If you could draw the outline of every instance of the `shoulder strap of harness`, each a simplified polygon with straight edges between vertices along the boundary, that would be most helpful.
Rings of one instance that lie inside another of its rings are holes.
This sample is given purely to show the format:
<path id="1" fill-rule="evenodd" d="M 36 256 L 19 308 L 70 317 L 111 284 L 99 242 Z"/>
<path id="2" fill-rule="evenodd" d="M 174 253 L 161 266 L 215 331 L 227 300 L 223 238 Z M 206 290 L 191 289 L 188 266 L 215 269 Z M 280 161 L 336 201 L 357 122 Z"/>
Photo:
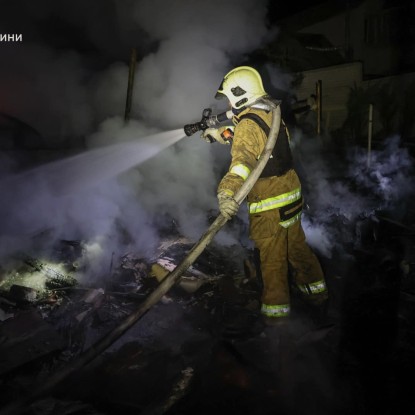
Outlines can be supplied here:
<path id="1" fill-rule="evenodd" d="M 252 113 L 247 113 L 249 114 L 245 114 L 240 117 L 239 120 L 240 121 L 243 119 L 250 119 L 258 124 L 262 129 L 265 133 L 267 137 L 269 136 L 270 128 L 262 118 L 256 114 Z"/>
<path id="2" fill-rule="evenodd" d="M 279 133 L 279 137 L 268 162 L 265 166 L 263 171 L 260 176 L 260 178 L 275 176 L 280 176 L 284 174 L 293 167 L 292 157 L 289 142 L 289 134 L 285 123 L 281 119 L 281 123 L 284 128 Z M 239 119 L 239 121 L 245 118 L 250 119 L 256 123 L 264 132 L 268 138 L 270 132 L 270 128 L 264 120 L 258 115 L 254 113 L 243 114 Z"/>
<path id="3" fill-rule="evenodd" d="M 258 124 L 262 129 L 265 133 L 267 137 L 269 136 L 270 128 L 262 118 L 256 114 L 252 113 L 247 113 L 249 114 L 242 115 L 238 120 L 238 122 L 245 118 L 250 119 Z M 289 140 L 290 140 L 290 134 L 284 120 L 281 119 L 281 123 L 282 125 L 285 129 Z"/>

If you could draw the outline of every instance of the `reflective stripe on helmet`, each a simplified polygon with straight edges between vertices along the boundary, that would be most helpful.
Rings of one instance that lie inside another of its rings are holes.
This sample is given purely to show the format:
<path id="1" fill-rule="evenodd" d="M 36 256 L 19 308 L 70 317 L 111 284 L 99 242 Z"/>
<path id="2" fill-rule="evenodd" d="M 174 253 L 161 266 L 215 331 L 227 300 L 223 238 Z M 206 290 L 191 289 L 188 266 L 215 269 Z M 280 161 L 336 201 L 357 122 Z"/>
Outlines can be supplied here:
<path id="1" fill-rule="evenodd" d="M 279 305 L 270 305 L 262 304 L 261 311 L 261 313 L 269 317 L 284 317 L 289 315 L 290 311 L 290 306 L 289 304 Z"/>
<path id="2" fill-rule="evenodd" d="M 298 188 L 292 191 L 282 194 L 281 195 L 269 198 L 256 202 L 249 203 L 249 213 L 252 214 L 266 211 L 281 207 L 289 204 L 301 199 L 301 188 Z"/>
<path id="3" fill-rule="evenodd" d="M 237 164 L 231 168 L 230 173 L 233 173 L 239 176 L 244 180 L 246 180 L 248 177 L 251 171 L 248 167 L 242 164 Z"/>
<path id="4" fill-rule="evenodd" d="M 304 293 L 309 295 L 322 293 L 322 292 L 326 291 L 327 288 L 324 279 L 313 283 L 300 285 L 298 286 L 300 290 Z"/>

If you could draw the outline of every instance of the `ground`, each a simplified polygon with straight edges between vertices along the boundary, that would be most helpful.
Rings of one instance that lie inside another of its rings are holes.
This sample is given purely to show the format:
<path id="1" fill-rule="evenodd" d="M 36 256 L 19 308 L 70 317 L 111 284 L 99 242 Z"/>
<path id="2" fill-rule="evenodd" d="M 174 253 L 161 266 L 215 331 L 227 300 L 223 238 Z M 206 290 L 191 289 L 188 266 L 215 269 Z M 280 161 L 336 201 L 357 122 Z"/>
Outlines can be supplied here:
<path id="1" fill-rule="evenodd" d="M 227 258 L 214 246 L 205 251 L 186 276 L 188 285 L 177 285 L 111 345 L 88 364 L 58 382 L 38 396 L 33 395 L 42 383 L 52 379 L 126 318 L 158 284 L 151 272 L 151 265 L 133 257 L 125 258 L 107 291 L 76 286 L 53 293 L 61 299 L 59 305 L 44 302 L 21 302 L 7 309 L 16 316 L 2 322 L 3 354 L 17 353 L 18 347 L 40 347 L 39 337 L 33 337 L 31 342 L 17 336 L 11 348 L 5 330 L 20 315 L 41 315 L 44 319 L 34 318 L 33 326 L 45 321 L 61 341 L 37 357 L 15 362 L 14 367 L 3 370 L 1 381 L 5 408 L 0 414 L 11 413 L 14 404 L 30 399 L 17 412 L 31 414 L 162 414 L 209 414 L 220 411 L 236 413 L 324 414 L 342 414 L 397 413 L 409 406 L 414 409 L 409 388 L 404 380 L 411 374 L 414 364 L 414 272 L 408 248 L 403 250 L 403 242 L 413 248 L 413 231 L 385 221 L 378 225 L 376 241 L 370 240 L 373 229 L 365 234 L 368 239 L 348 257 L 319 258 L 326 274 L 331 297 L 327 314 L 309 308 L 293 288 L 293 314 L 288 325 L 268 327 L 263 324 L 258 312 L 260 285 L 256 278 L 252 252 L 235 249 L 233 258 Z M 181 241 L 170 245 L 160 257 L 179 262 L 192 246 Z M 196 278 L 205 278 L 202 284 L 189 285 Z M 47 336 L 47 331 L 37 330 Z"/>

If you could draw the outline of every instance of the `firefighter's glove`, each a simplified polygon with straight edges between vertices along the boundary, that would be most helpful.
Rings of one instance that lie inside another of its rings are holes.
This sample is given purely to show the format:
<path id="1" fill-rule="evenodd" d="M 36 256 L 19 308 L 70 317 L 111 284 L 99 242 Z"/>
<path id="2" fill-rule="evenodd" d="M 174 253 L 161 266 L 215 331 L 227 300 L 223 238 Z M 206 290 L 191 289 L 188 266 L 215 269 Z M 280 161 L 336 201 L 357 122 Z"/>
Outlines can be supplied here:
<path id="1" fill-rule="evenodd" d="M 239 206 L 235 199 L 227 193 L 225 192 L 220 192 L 217 196 L 219 205 L 219 209 L 222 215 L 228 220 L 230 219 L 238 212 Z"/>
<path id="2" fill-rule="evenodd" d="M 215 128 L 209 128 L 203 131 L 201 135 L 202 138 L 206 141 L 210 143 L 217 141 L 221 144 L 230 144 L 230 142 L 225 140 L 222 136 L 222 134 L 227 127 L 221 127 L 217 129 Z"/>

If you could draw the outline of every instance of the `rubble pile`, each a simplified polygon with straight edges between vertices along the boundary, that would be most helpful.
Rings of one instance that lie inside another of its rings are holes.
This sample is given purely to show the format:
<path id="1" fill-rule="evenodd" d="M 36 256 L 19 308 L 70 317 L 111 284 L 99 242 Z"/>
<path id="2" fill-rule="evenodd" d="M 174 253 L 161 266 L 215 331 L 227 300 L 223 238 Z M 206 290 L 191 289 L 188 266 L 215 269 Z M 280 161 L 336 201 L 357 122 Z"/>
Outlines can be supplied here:
<path id="1" fill-rule="evenodd" d="M 415 271 L 415 233 L 411 226 L 385 218 L 371 217 L 347 222 L 348 234 L 353 236 L 346 256 L 320 257 L 332 296 L 328 318 L 322 320 L 307 308 L 293 286 L 293 317 L 287 332 L 266 331 L 259 314 L 261 280 L 255 253 L 238 245 L 228 248 L 211 244 L 168 293 L 101 355 L 51 388 L 47 395 L 30 402 L 23 413 L 34 414 L 76 413 L 95 414 L 135 413 L 146 414 L 208 414 L 220 410 L 243 413 L 269 413 L 277 405 L 283 414 L 298 413 L 313 404 L 320 414 L 351 412 L 362 415 L 379 400 L 386 408 L 394 397 L 404 405 L 406 390 L 402 380 L 414 369 Z M 77 277 L 82 261 L 82 241 L 63 241 L 50 257 L 19 254 L 8 268 L 1 268 L 0 291 L 0 382 L 3 392 L 0 399 L 0 407 L 18 401 L 36 386 L 74 362 L 133 313 L 185 257 L 193 245 L 178 235 L 165 238 L 153 258 L 142 258 L 131 251 L 111 260 L 111 266 L 99 285 L 87 286 Z M 385 392 L 383 401 L 372 391 L 374 387 Z M 303 398 L 301 402 L 295 399 L 299 392 Z"/>
<path id="2" fill-rule="evenodd" d="M 103 286 L 86 286 L 77 280 L 77 268 L 74 263 L 79 262 L 82 254 L 81 242 L 62 241 L 63 250 L 50 254 L 55 262 L 57 257 L 62 261 L 53 263 L 46 257 L 40 259 L 24 254 L 19 254 L 9 269 L 2 269 L 0 284 L 0 314 L 2 322 L 0 326 L 0 354 L 3 358 L 0 362 L 0 373 L 4 390 L 8 390 L 7 396 L 3 395 L 2 404 L 19 397 L 27 392 L 26 387 L 55 372 L 75 359 L 123 320 L 142 303 L 168 273 L 178 265 L 192 247 L 191 243 L 181 238 L 163 241 L 153 259 L 138 258 L 131 252 L 124 254 L 114 264 Z M 243 248 L 236 248 L 225 258 L 218 248 L 212 247 L 204 252 L 195 264 L 186 271 L 177 285 L 162 298 L 160 307 L 156 306 L 148 314 L 155 315 L 142 323 L 142 333 L 129 333 L 110 350 L 115 352 L 131 341 L 151 350 L 166 347 L 156 343 L 157 336 L 164 337 L 170 329 L 163 320 L 168 321 L 169 306 L 181 321 L 184 315 L 193 315 L 188 320 L 189 326 L 184 336 L 192 337 L 195 323 L 201 330 L 203 318 L 207 323 L 206 329 L 211 333 L 216 320 L 221 320 L 220 316 L 224 311 L 224 303 L 234 301 L 218 295 L 223 289 L 223 280 L 227 279 L 237 286 L 245 287 L 250 298 L 259 295 L 249 286 L 257 284 L 252 275 L 247 278 L 244 272 L 244 264 L 239 262 Z M 193 370 L 190 366 L 174 372 L 182 373 L 184 381 L 177 380 L 176 393 L 166 398 L 165 407 L 171 406 L 187 381 Z M 176 336 L 177 330 L 174 326 L 170 336 Z M 70 247 L 70 258 L 63 253 Z M 73 255 L 75 245 L 78 256 Z M 186 342 L 186 337 L 178 342 Z"/>

